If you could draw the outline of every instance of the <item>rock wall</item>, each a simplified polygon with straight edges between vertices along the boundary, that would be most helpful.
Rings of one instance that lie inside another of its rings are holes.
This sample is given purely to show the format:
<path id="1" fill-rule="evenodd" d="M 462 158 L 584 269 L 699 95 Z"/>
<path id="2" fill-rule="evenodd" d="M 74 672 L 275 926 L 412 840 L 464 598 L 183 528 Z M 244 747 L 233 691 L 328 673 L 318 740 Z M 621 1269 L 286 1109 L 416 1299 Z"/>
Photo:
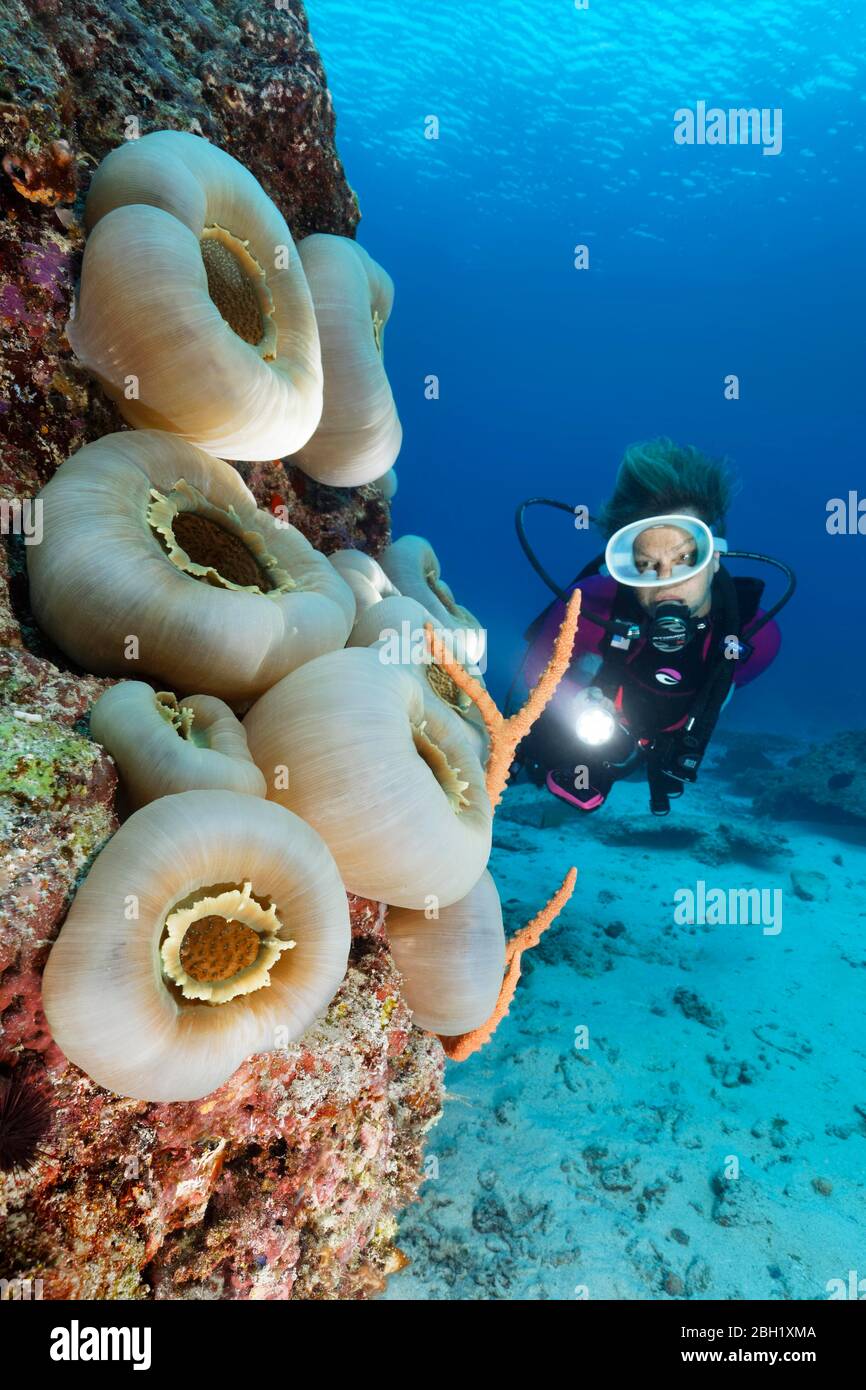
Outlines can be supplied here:
<path id="1" fill-rule="evenodd" d="M 197 1104 L 149 1105 L 114 1098 L 65 1061 L 47 1031 L 38 993 L 41 970 L 74 890 L 116 824 L 114 764 L 87 735 L 87 711 L 106 682 L 75 672 L 35 629 L 28 609 L 24 537 L 5 533 L 0 551 L 0 887 L 0 1167 L 36 1144 L 34 1159 L 0 1177 L 0 1278 L 42 1279 L 43 1298 L 361 1298 L 376 1292 L 402 1259 L 393 1242 L 395 1214 L 418 1190 L 424 1133 L 440 1112 L 443 1058 L 439 1042 L 413 1030 L 384 937 L 380 905 L 351 898 L 354 943 L 348 976 L 324 1020 L 285 1052 L 252 1058 L 216 1093 Z M 0 316 L 4 341 L 0 363 L 0 503 L 32 497 L 69 454 L 123 422 L 73 360 L 64 334 L 83 243 L 81 213 L 89 177 L 105 153 L 132 133 L 173 127 L 203 134 L 244 162 L 278 203 L 296 238 L 317 230 L 353 235 L 360 213 L 335 150 L 332 102 L 302 7 L 154 0 L 12 0 L 0 18 Z M 292 521 L 322 550 L 351 544 L 377 554 L 389 540 L 388 509 L 376 487 L 345 491 L 322 487 L 278 462 L 239 467 L 261 504 L 287 503 Z"/>

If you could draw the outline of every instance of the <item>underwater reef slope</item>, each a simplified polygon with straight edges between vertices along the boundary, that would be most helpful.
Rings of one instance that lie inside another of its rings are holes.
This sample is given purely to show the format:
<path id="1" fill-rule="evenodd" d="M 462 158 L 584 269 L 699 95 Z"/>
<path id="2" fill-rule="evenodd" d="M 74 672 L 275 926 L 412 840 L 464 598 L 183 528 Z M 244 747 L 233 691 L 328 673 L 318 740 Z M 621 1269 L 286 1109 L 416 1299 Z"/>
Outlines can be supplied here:
<path id="1" fill-rule="evenodd" d="M 421 1177 L 423 1136 L 441 1110 L 443 1055 L 439 1041 L 412 1029 L 377 903 L 349 898 L 353 938 L 348 974 L 322 1021 L 282 1051 L 250 1058 L 218 1091 L 196 1103 L 156 1104 L 116 1098 L 66 1061 L 49 1034 L 40 1005 L 40 974 L 77 884 L 117 825 L 117 780 L 113 762 L 87 735 L 87 712 L 109 681 L 75 673 L 35 628 L 27 599 L 25 535 L 3 524 L 0 565 L 0 1278 L 41 1280 L 43 1298 L 362 1298 L 375 1294 L 402 1259 L 393 1242 L 396 1212 L 415 1196 Z M 360 213 L 335 150 L 332 102 L 301 4 L 242 7 L 236 4 L 36 0 L 32 5 L 8 3 L 0 20 L 0 317 L 4 350 L 0 363 L 0 505 L 29 500 L 72 452 L 123 425 L 117 412 L 75 361 L 64 334 L 83 247 L 82 207 L 91 173 L 107 151 L 135 133 L 171 128 L 201 133 L 244 163 L 279 206 L 296 238 L 316 231 L 352 236 Z M 333 489 L 311 481 L 294 468 L 268 462 L 237 466 L 262 507 L 285 504 L 291 521 L 319 550 L 352 547 L 377 555 L 391 538 L 388 506 L 378 488 Z"/>

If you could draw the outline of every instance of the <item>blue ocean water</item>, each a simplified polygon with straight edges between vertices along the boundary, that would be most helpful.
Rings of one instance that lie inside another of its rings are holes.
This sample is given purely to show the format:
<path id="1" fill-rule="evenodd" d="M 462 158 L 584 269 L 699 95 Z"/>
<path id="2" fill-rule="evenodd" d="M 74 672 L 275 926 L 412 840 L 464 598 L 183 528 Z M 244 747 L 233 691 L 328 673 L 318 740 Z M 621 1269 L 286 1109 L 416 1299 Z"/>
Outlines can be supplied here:
<path id="1" fill-rule="evenodd" d="M 776 555 L 795 567 L 800 587 L 782 616 L 783 650 L 766 675 L 736 695 L 722 725 L 819 741 L 837 728 L 862 726 L 864 670 L 860 592 L 866 536 L 828 533 L 829 500 L 864 496 L 864 131 L 866 7 L 805 0 L 663 0 L 442 1 L 424 6 L 397 0 L 309 0 L 310 21 L 335 100 L 338 146 L 363 213 L 358 237 L 397 282 L 385 358 L 405 429 L 393 531 L 429 537 L 456 594 L 489 629 L 488 683 L 501 699 L 523 654 L 522 632 L 550 597 L 519 551 L 512 514 L 523 497 L 542 494 L 594 509 L 609 495 L 625 447 L 660 434 L 729 459 L 740 485 L 727 528 L 731 546 Z M 496 816 L 491 864 L 509 936 L 528 920 L 573 863 L 580 867 L 576 895 L 525 965 L 513 1008 L 490 1045 L 464 1064 L 448 1066 L 445 1113 L 430 1137 L 420 1202 L 402 1216 L 399 1241 L 412 1262 L 388 1287 L 388 1299 L 825 1299 L 856 1285 L 863 1272 L 862 936 L 866 866 L 861 826 L 756 820 L 745 789 L 719 766 L 707 768 L 666 822 L 649 816 L 645 784 L 623 782 L 597 816 L 577 816 L 528 784 L 512 786 Z M 781 147 L 676 143 L 674 113 L 700 104 L 781 112 Z M 756 922 L 676 922 L 675 895 L 703 883 L 733 894 L 761 890 L 785 906 L 777 935 Z M 602 546 L 559 513 L 534 512 L 529 527 L 546 566 L 565 584 Z M 576 246 L 589 247 L 589 270 L 575 269 Z M 725 378 L 738 377 L 739 399 L 725 399 Z M 439 378 L 439 399 L 424 398 L 428 376 Z M 778 596 L 779 577 L 754 568 Z"/>
<path id="2" fill-rule="evenodd" d="M 478 0 L 409 5 L 402 0 L 309 0 L 310 24 L 334 94 L 339 149 L 363 213 L 358 239 L 393 275 L 398 293 L 386 340 L 386 361 L 405 428 L 393 529 L 428 536 L 460 601 L 489 628 L 489 683 L 501 697 L 522 654 L 521 632 L 550 597 L 518 550 L 511 517 L 521 498 L 539 493 L 595 508 L 610 492 L 617 463 L 628 443 L 662 434 L 730 459 L 742 485 L 728 523 L 730 544 L 786 558 L 798 571 L 799 591 L 783 617 L 784 652 L 769 673 L 736 700 L 724 719 L 736 726 L 814 735 L 860 722 L 858 695 L 866 666 L 857 611 L 866 537 L 827 534 L 827 501 L 866 487 L 863 463 L 864 274 L 863 125 L 866 7 L 806 0 L 758 0 L 735 6 L 703 0 L 593 0 L 583 9 L 570 0 Z M 674 112 L 699 103 L 782 111 L 782 149 L 772 156 L 756 145 L 677 145 Z M 559 514 L 530 518 L 547 566 L 565 583 L 598 548 Z M 589 246 L 590 269 L 574 269 L 574 247 Z M 726 375 L 739 377 L 739 400 L 724 399 Z M 425 400 L 425 377 L 439 377 L 439 400 Z"/>

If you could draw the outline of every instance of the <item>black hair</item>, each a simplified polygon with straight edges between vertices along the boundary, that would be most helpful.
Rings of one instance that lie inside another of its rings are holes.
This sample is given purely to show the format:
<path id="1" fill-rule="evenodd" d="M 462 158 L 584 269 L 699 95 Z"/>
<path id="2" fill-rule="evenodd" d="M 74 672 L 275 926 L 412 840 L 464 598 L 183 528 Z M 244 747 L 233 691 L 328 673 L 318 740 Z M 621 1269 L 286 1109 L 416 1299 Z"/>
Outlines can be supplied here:
<path id="1" fill-rule="evenodd" d="M 678 446 L 665 436 L 634 444 L 627 448 L 619 468 L 613 494 L 597 513 L 596 522 L 607 538 L 622 527 L 643 518 L 668 513 L 694 512 L 718 536 L 725 536 L 727 512 L 735 489 L 733 480 L 725 461 L 708 457 L 694 446 Z"/>

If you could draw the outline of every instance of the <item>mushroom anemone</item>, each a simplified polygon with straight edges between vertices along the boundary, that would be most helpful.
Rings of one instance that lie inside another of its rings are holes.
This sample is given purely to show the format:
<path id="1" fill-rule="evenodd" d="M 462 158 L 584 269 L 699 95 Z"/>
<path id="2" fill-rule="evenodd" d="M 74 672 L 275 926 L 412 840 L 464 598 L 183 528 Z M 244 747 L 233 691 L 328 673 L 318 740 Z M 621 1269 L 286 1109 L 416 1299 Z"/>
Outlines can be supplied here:
<path id="1" fill-rule="evenodd" d="M 457 602 L 448 584 L 442 579 L 440 564 L 431 544 L 423 538 L 415 535 L 404 535 L 385 549 L 380 561 L 383 569 L 400 593 L 415 600 L 428 610 L 435 622 L 456 633 L 454 654 L 465 665 L 476 665 L 484 656 L 485 636 L 482 626 L 472 613 Z"/>
<path id="2" fill-rule="evenodd" d="M 346 973 L 350 940 L 349 906 L 333 859 L 317 832 L 282 807 L 263 800 L 226 791 L 191 791 L 158 799 L 131 816 L 98 855 L 51 950 L 43 979 L 43 1003 L 52 1035 L 68 1058 L 100 1085 L 123 1096 L 160 1102 L 196 1100 L 217 1088 L 252 1054 L 278 1049 L 295 1040 L 324 1012 Z"/>
<path id="3" fill-rule="evenodd" d="M 194 695 L 179 702 L 172 692 L 155 692 L 149 684 L 137 681 L 126 681 L 107 689 L 94 705 L 91 716 L 91 736 L 108 750 L 118 767 L 131 806 L 139 807 L 159 797 L 188 790 L 221 788 L 243 794 L 264 797 L 267 793 L 264 778 L 251 759 L 243 726 L 225 703 L 211 696 Z"/>
<path id="4" fill-rule="evenodd" d="M 492 814 L 481 765 L 464 731 L 446 715 L 432 691 L 404 670 L 383 663 L 375 650 L 349 648 L 318 658 L 279 682 L 253 706 L 244 720 L 251 754 L 269 783 L 268 796 L 309 821 L 329 845 L 348 891 L 402 907 L 424 908 L 432 898 L 444 905 L 463 897 L 482 874 L 490 851 Z"/>
<path id="5" fill-rule="evenodd" d="M 424 683 L 442 703 L 446 718 L 457 718 L 481 763 L 486 762 L 489 742 L 483 720 L 475 704 L 440 665 L 432 660 L 425 638 L 425 625 L 431 623 L 440 639 L 446 642 L 454 636 L 450 628 L 444 629 L 421 604 L 406 596 L 391 594 L 362 609 L 359 601 L 358 614 L 347 644 L 352 647 L 366 647 L 377 650 L 383 664 L 403 667 L 416 679 Z M 450 644 L 458 659 L 466 655 L 457 640 Z M 483 684 L 480 671 L 469 666 L 472 675 Z"/>
<path id="6" fill-rule="evenodd" d="M 324 378 L 324 404 L 320 424 L 293 461 L 314 480 L 334 486 L 356 486 L 378 480 L 390 469 L 400 451 L 402 431 L 383 362 L 383 333 L 393 305 L 394 287 L 389 275 L 353 240 L 340 236 L 318 233 L 304 238 L 297 246 L 313 299 L 320 337 Z"/>
<path id="7" fill-rule="evenodd" d="M 306 660 L 343 646 L 356 613 L 352 593 L 330 563 L 295 528 L 260 509 L 235 469 L 171 435 L 155 431 L 123 431 L 90 443 L 62 465 L 40 494 L 43 512 L 43 543 L 27 548 L 31 600 L 35 619 L 64 652 L 91 673 L 113 675 L 147 674 L 180 692 L 203 692 L 232 702 L 252 699 Z"/>
<path id="8" fill-rule="evenodd" d="M 84 209 L 88 235 L 76 310 L 66 334 L 79 359 L 99 381 L 131 426 L 169 430 L 222 459 L 269 460 L 297 452 L 313 434 L 321 415 L 323 382 L 318 328 L 306 277 L 286 221 L 250 172 L 225 152 L 204 139 L 185 132 L 158 131 L 112 150 L 95 173 Z"/>
<path id="9" fill-rule="evenodd" d="M 434 919 L 422 912 L 391 908 L 387 914 L 386 931 L 396 965 L 403 976 L 404 993 L 417 1027 L 450 1037 L 479 1028 L 491 1016 L 501 988 L 505 966 L 505 938 L 500 901 L 496 886 L 488 871 L 463 899 L 442 909 Z"/>
<path id="10" fill-rule="evenodd" d="M 356 603 L 356 611 L 359 615 L 388 596 L 396 596 L 398 592 L 376 560 L 364 552 L 353 549 L 344 549 L 335 552 L 329 557 L 333 566 L 353 591 Z M 360 643 L 356 645 L 367 645 L 367 643 Z"/>

